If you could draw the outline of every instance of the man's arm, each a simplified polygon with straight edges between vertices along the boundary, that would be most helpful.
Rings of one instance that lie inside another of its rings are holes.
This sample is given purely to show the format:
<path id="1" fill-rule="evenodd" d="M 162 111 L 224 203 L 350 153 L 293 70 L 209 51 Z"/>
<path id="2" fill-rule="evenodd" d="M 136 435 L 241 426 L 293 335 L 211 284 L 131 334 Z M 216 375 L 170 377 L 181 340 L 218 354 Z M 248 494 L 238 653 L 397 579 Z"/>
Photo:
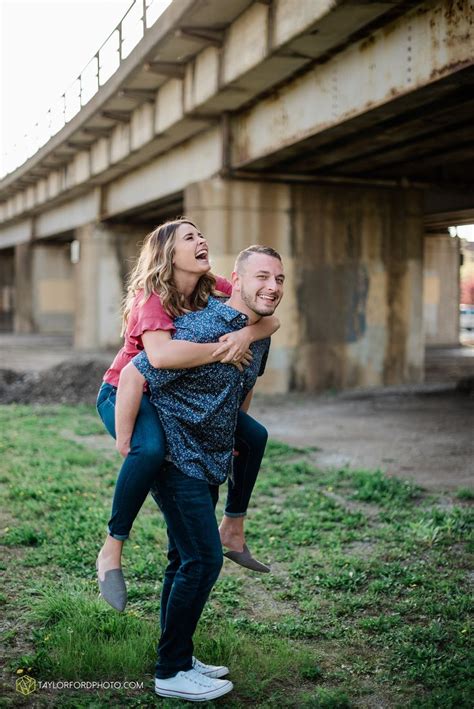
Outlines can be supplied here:
<path id="1" fill-rule="evenodd" d="M 116 436 L 116 448 L 123 457 L 127 456 L 130 450 L 130 445 L 136 419 L 142 398 L 145 379 L 131 362 L 122 369 L 120 376 L 119 385 L 117 390 L 115 416 Z"/>
<path id="2" fill-rule="evenodd" d="M 238 361 L 249 348 L 251 343 L 271 336 L 280 328 L 280 320 L 274 315 L 262 317 L 256 324 L 246 326 L 240 330 L 223 335 L 219 339 L 221 346 L 215 350 L 214 355 L 223 363 L 230 363 L 235 357 Z"/>
<path id="3" fill-rule="evenodd" d="M 156 369 L 187 369 L 219 361 L 229 363 L 234 357 L 228 359 L 228 353 L 232 346 L 232 342 L 224 343 L 220 346 L 216 343 L 198 343 L 181 340 L 173 340 L 169 331 L 158 330 L 143 332 L 142 341 L 150 363 Z M 250 363 L 252 356 L 248 349 L 242 346 L 238 355 L 232 363 L 242 371 L 242 366 Z M 219 352 L 215 353 L 218 347 Z"/>

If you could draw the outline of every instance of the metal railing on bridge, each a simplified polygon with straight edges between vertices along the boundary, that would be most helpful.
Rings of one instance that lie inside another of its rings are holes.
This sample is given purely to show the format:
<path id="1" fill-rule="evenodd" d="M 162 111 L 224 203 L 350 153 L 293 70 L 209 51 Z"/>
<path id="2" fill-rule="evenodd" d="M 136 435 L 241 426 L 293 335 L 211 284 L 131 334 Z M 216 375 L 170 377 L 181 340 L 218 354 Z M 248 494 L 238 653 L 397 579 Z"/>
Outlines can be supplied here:
<path id="1" fill-rule="evenodd" d="M 0 179 L 20 166 L 31 157 L 69 122 L 90 100 L 117 70 L 123 61 L 143 37 L 145 33 L 158 19 L 173 0 L 133 0 L 125 14 L 78 76 L 65 91 L 54 105 L 37 121 L 29 132 L 23 136 L 21 145 L 14 144 L 11 150 L 4 154 L 4 165 L 0 172 Z"/>

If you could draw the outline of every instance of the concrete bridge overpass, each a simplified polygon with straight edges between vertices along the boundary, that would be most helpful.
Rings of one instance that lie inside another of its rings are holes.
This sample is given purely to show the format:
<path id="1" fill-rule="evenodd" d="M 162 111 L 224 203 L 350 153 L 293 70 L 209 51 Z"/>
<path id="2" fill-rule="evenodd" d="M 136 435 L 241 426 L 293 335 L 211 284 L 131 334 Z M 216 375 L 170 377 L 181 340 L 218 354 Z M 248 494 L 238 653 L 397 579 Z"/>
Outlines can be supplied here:
<path id="1" fill-rule="evenodd" d="M 123 279 L 144 233 L 164 218 L 185 212 L 197 221 L 210 241 L 214 271 L 229 274 L 235 253 L 252 242 L 271 244 L 283 254 L 289 276 L 282 314 L 283 328 L 276 336 L 265 387 L 278 391 L 415 382 L 422 380 L 424 361 L 423 294 L 423 250 L 426 231 L 435 236 L 429 258 L 438 274 L 438 294 L 449 270 L 455 279 L 458 253 L 443 231 L 448 224 L 474 223 L 473 157 L 474 153 L 474 4 L 468 0 L 424 2 L 396 0 L 225 0 L 175 0 L 94 96 L 35 155 L 0 182 L 0 279 L 7 294 L 15 287 L 14 326 L 17 332 L 73 332 L 76 347 L 110 346 L 117 343 Z M 453 295 L 448 309 L 458 308 Z M 453 323 L 447 338 L 454 339 Z"/>

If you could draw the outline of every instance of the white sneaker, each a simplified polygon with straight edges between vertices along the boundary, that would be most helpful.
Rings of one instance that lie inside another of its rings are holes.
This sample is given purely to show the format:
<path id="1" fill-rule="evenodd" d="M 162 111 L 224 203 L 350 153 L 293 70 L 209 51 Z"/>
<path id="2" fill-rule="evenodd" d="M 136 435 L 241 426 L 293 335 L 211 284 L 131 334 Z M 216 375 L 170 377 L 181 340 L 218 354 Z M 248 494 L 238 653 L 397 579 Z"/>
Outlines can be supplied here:
<path id="1" fill-rule="evenodd" d="M 170 678 L 164 679 L 155 678 L 155 691 L 159 696 L 166 697 L 174 697 L 189 701 L 200 702 L 215 699 L 229 692 L 233 689 L 233 683 L 227 680 L 214 679 L 202 674 L 194 669 L 183 671 L 178 672 L 176 676 Z"/>
<path id="2" fill-rule="evenodd" d="M 229 669 L 224 666 L 219 666 L 209 665 L 202 662 L 193 656 L 193 668 L 201 674 L 211 678 L 220 678 L 229 674 Z"/>

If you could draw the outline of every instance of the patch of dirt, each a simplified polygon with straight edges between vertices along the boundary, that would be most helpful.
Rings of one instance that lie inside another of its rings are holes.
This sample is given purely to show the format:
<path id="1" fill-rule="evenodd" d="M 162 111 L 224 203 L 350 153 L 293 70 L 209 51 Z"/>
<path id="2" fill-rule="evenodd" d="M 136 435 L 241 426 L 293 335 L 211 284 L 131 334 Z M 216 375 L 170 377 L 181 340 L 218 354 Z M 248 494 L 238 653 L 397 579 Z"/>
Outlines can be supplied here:
<path id="1" fill-rule="evenodd" d="M 247 571 L 241 567 L 230 561 L 225 560 L 223 571 L 223 576 L 231 577 L 245 580 L 249 578 L 248 573 L 256 583 L 247 583 L 243 590 L 246 606 L 246 610 L 249 616 L 255 619 L 268 621 L 281 619 L 281 617 L 289 614 L 298 615 L 300 614 L 299 610 L 296 605 L 289 602 L 275 599 L 271 592 L 267 591 L 263 585 L 257 581 L 259 580 L 256 574 Z M 283 570 L 282 565 L 275 563 L 271 563 L 272 575 L 288 577 L 287 572 Z"/>
<path id="2" fill-rule="evenodd" d="M 376 551 L 377 547 L 377 543 L 369 541 L 355 541 L 344 545 L 343 550 L 345 554 L 354 556 L 363 559 L 373 557 Z"/>
<path id="3" fill-rule="evenodd" d="M 105 434 L 103 435 L 99 434 L 95 435 L 80 436 L 67 429 L 62 429 L 60 432 L 61 437 L 65 439 L 86 447 L 90 450 L 99 451 L 110 455 L 110 457 L 115 457 L 116 452 L 115 443 L 111 436 Z"/>
<path id="4" fill-rule="evenodd" d="M 0 404 L 8 404 L 12 403 L 27 404 L 37 403 L 46 404 L 79 404 L 83 403 L 94 404 L 106 368 L 102 360 L 89 359 L 66 361 L 40 372 L 19 372 L 9 369 L 0 369 Z"/>
<path id="5" fill-rule="evenodd" d="M 411 480 L 430 491 L 452 491 L 462 487 L 472 487 L 474 447 L 472 432 L 474 417 L 474 396 L 454 385 L 440 387 L 421 385 L 416 388 L 401 387 L 376 391 L 313 395 L 292 393 L 285 395 L 263 396 L 256 393 L 249 413 L 266 427 L 271 437 L 296 447 L 317 446 L 319 450 L 311 454 L 311 460 L 318 469 L 350 468 L 356 470 L 380 470 L 386 474 Z"/>

